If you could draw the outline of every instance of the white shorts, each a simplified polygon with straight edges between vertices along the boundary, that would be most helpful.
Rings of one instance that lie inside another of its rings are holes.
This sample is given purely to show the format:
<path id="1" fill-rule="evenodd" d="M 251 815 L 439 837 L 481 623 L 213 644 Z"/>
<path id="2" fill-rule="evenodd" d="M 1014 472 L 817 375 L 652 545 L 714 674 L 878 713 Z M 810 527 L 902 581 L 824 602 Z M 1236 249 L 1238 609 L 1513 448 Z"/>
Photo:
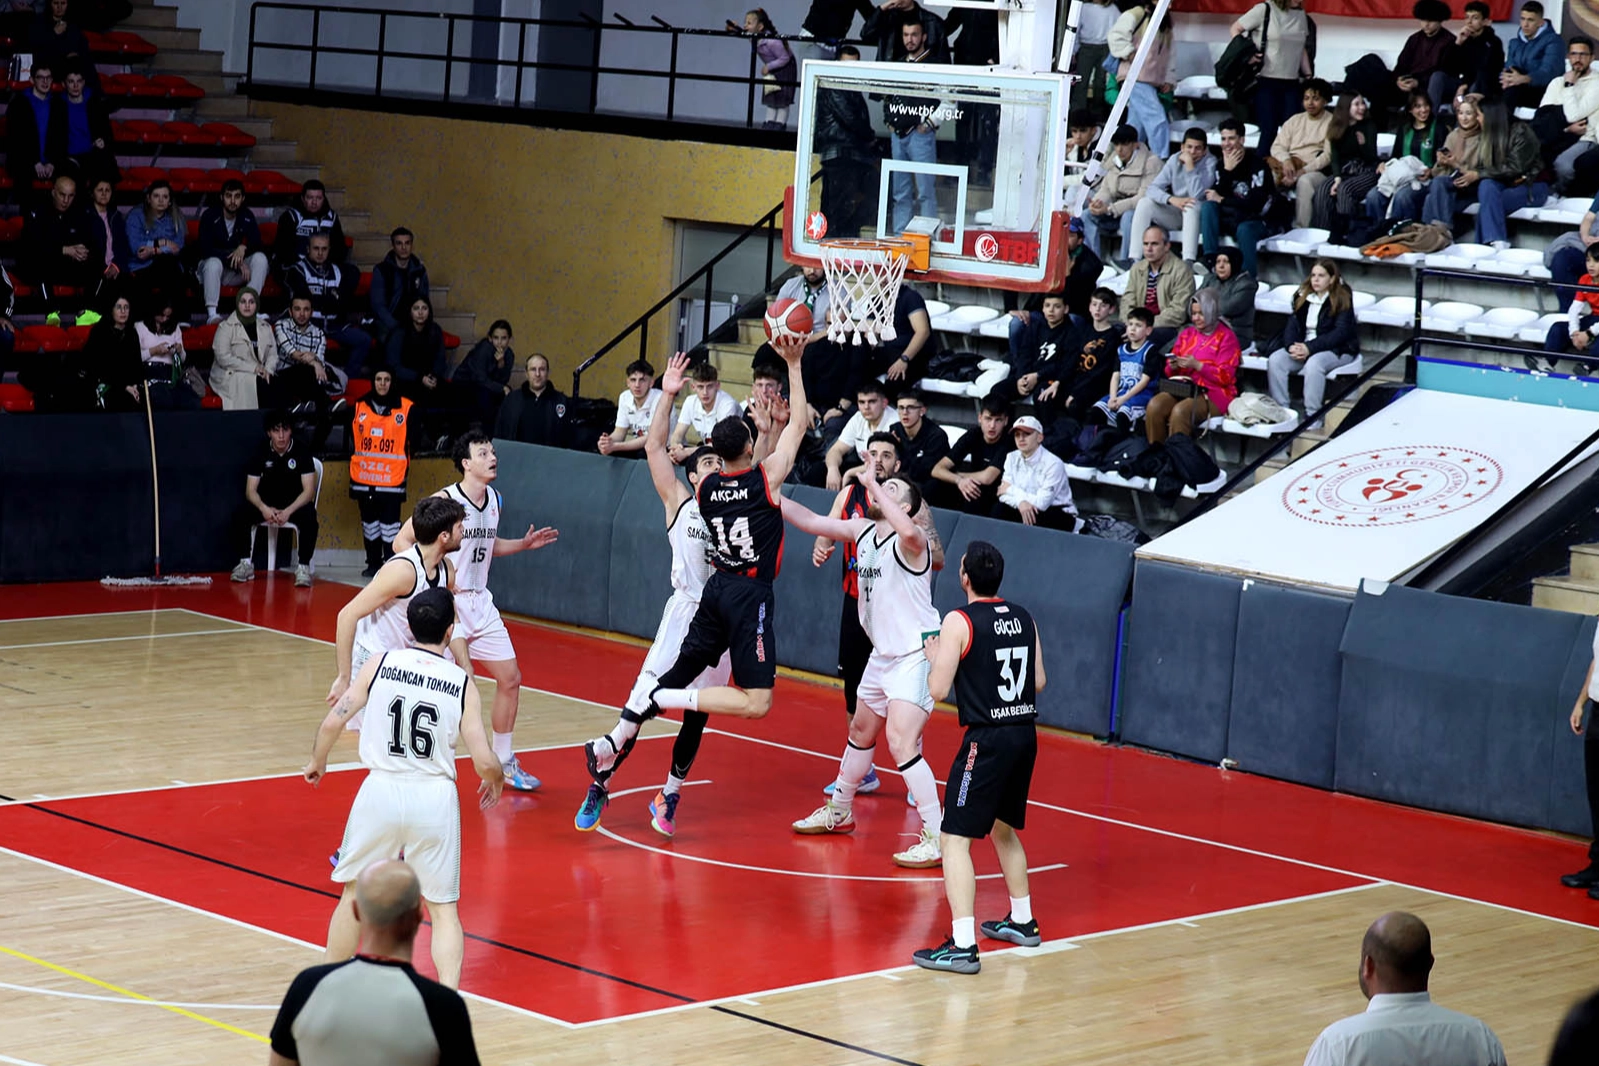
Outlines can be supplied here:
<path id="1" fill-rule="evenodd" d="M 899 657 L 889 657 L 874 651 L 870 656 L 857 689 L 857 699 L 880 717 L 886 717 L 890 700 L 913 703 L 929 713 L 934 707 L 928 684 L 930 665 L 924 653 L 919 650 Z"/>
<path id="2" fill-rule="evenodd" d="M 335 883 L 353 882 L 368 865 L 404 855 L 404 860 L 417 873 L 423 898 L 434 903 L 453 903 L 459 899 L 461 838 L 459 801 L 455 780 L 438 775 L 393 773 L 370 771 L 352 804 L 339 853 L 339 863 L 330 876 Z"/>
<path id="3" fill-rule="evenodd" d="M 686 636 L 699 604 L 675 591 L 667 602 L 655 637 L 634 687 L 625 705 L 628 709 L 641 714 L 648 709 L 650 694 L 659 683 L 659 677 L 674 665 L 678 651 Z M 697 689 L 726 685 L 730 677 L 730 656 L 725 651 L 717 665 L 701 672 L 687 687 Z"/>
<path id="4" fill-rule="evenodd" d="M 470 658 L 479 661 L 515 661 L 516 654 L 507 630 L 488 590 L 459 591 L 455 597 L 456 617 L 455 637 L 466 641 Z"/>

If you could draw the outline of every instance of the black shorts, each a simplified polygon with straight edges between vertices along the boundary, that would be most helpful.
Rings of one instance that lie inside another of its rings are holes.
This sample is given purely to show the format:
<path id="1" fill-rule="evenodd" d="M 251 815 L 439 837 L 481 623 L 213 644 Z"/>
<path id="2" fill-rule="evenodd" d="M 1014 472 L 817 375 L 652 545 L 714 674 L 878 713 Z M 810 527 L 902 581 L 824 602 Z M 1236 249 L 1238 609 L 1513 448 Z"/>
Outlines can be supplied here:
<path id="1" fill-rule="evenodd" d="M 860 624 L 858 598 L 846 595 L 843 600 L 840 622 L 838 662 L 838 670 L 844 682 L 844 694 L 847 714 L 854 715 L 858 687 L 873 649 L 870 639 Z"/>
<path id="2" fill-rule="evenodd" d="M 1030 783 L 1037 752 L 1037 730 L 1030 725 L 968 727 L 948 776 L 942 831 L 975 840 L 988 836 L 996 819 L 1016 829 L 1024 828 Z"/>
<path id="3" fill-rule="evenodd" d="M 744 689 L 771 689 L 775 685 L 777 662 L 774 622 L 774 595 L 771 583 L 715 572 L 707 582 L 700 603 L 682 645 L 677 663 L 662 677 L 663 687 L 683 687 L 707 667 L 716 664 L 724 651 L 729 653 L 733 684 Z M 680 682 L 675 674 L 687 674 Z"/>

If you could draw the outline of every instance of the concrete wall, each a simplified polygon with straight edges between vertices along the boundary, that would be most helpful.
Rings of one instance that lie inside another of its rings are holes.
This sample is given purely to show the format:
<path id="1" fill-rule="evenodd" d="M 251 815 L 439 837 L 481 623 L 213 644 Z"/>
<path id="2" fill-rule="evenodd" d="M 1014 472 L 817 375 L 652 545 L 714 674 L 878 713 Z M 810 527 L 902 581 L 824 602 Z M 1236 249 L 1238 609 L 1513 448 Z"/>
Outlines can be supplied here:
<path id="1" fill-rule="evenodd" d="M 418 232 L 418 251 L 431 268 L 451 281 L 451 306 L 474 310 L 483 324 L 503 316 L 513 323 L 517 353 L 546 352 L 559 387 L 569 389 L 572 368 L 663 295 L 674 285 L 676 224 L 679 220 L 747 225 L 779 201 L 792 173 L 792 154 L 778 151 L 263 103 L 259 112 L 274 118 L 280 136 L 298 141 L 305 156 L 326 164 L 329 183 L 348 188 L 348 203 L 371 210 L 378 230 L 406 223 Z M 616 353 L 593 370 L 584 385 L 586 395 L 615 395 L 623 386 L 621 370 L 637 347 Z M 651 355 L 658 360 L 669 354 L 669 323 L 663 319 L 651 327 Z"/>

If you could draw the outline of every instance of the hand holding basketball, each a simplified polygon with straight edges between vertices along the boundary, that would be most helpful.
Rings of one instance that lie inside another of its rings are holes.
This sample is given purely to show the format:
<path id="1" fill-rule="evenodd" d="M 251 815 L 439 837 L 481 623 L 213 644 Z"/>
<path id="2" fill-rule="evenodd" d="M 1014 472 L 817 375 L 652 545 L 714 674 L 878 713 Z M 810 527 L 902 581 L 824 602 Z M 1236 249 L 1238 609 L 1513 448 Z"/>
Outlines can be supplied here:
<path id="1" fill-rule="evenodd" d="M 798 365 L 804 353 L 807 343 L 807 336 L 778 336 L 772 340 L 772 346 L 787 365 L 792 366 Z"/>
<path id="2" fill-rule="evenodd" d="M 661 382 L 661 389 L 666 396 L 673 397 L 680 392 L 684 384 L 689 363 L 689 357 L 684 353 L 680 352 L 673 355 L 669 361 Z"/>

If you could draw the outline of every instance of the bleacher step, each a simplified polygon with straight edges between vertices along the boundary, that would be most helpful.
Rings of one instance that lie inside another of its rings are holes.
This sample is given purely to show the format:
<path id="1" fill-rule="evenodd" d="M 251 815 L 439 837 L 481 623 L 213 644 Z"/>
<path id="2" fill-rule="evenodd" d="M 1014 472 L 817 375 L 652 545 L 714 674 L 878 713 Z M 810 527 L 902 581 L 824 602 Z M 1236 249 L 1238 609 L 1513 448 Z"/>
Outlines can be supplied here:
<path id="1" fill-rule="evenodd" d="M 232 93 L 231 79 L 220 73 L 203 73 L 184 69 L 168 68 L 159 64 L 159 58 L 150 68 L 151 74 L 175 74 L 183 77 L 204 91 L 208 97 L 228 95 Z"/>
<path id="2" fill-rule="evenodd" d="M 723 382 L 751 385 L 753 381 L 751 362 L 756 346 L 740 344 L 722 344 L 714 343 L 707 346 L 710 361 L 717 369 Z"/>
<path id="3" fill-rule="evenodd" d="M 196 102 L 193 109 L 198 121 L 226 121 L 234 123 L 247 132 L 260 136 L 263 131 L 271 132 L 271 120 L 267 118 L 253 118 L 254 122 L 263 125 L 247 126 L 240 120 L 252 119 L 251 102 L 248 97 L 235 95 L 208 96 Z"/>
<path id="4" fill-rule="evenodd" d="M 175 49 L 184 50 L 196 50 L 200 47 L 201 34 L 199 30 L 184 28 L 168 28 L 146 27 L 132 31 L 153 45 L 163 54 Z M 126 27 L 129 23 L 124 23 L 120 26 Z"/>
<path id="5" fill-rule="evenodd" d="M 764 318 L 743 318 L 738 320 L 739 338 L 739 343 L 749 345 L 753 348 L 757 348 L 766 341 Z"/>
<path id="6" fill-rule="evenodd" d="M 179 73 L 194 81 L 192 74 L 212 74 L 220 76 L 222 72 L 222 53 L 193 47 L 160 47 L 158 53 L 151 61 L 152 69 L 159 69 L 163 72 Z"/>
<path id="7" fill-rule="evenodd" d="M 298 160 L 298 141 L 265 140 L 258 138 L 256 143 L 249 151 L 248 160 L 254 166 L 261 166 L 281 170 L 284 165 L 291 165 Z"/>
<path id="8" fill-rule="evenodd" d="M 1588 580 L 1570 576 L 1566 577 L 1541 577 L 1533 579 L 1532 606 L 1587 615 L 1599 614 L 1599 580 Z"/>
<path id="9" fill-rule="evenodd" d="M 1599 582 L 1599 544 L 1589 543 L 1573 545 L 1569 548 L 1570 565 L 1571 578 Z"/>
<path id="10" fill-rule="evenodd" d="M 145 28 L 178 28 L 178 13 L 177 7 L 135 4 L 134 9 L 130 16 L 118 24 L 118 29 L 142 33 Z"/>

